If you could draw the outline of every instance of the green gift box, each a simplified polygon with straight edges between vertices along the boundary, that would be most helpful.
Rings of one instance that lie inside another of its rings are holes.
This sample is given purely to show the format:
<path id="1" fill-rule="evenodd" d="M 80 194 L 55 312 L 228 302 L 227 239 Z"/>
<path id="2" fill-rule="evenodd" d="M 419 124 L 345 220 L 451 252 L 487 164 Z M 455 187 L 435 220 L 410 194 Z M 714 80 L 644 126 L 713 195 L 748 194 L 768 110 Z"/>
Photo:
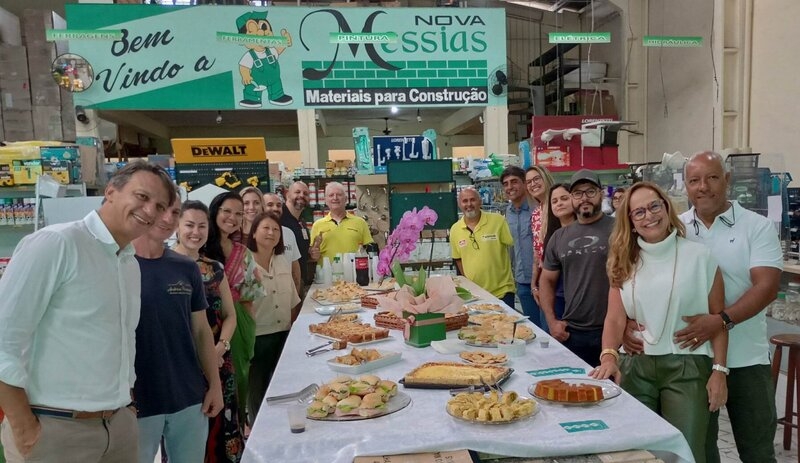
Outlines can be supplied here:
<path id="1" fill-rule="evenodd" d="M 423 313 L 419 314 L 403 311 L 403 317 L 406 321 L 404 331 L 405 342 L 410 345 L 417 347 L 426 347 L 430 345 L 431 341 L 442 340 L 446 338 L 445 314 L 441 313 Z"/>

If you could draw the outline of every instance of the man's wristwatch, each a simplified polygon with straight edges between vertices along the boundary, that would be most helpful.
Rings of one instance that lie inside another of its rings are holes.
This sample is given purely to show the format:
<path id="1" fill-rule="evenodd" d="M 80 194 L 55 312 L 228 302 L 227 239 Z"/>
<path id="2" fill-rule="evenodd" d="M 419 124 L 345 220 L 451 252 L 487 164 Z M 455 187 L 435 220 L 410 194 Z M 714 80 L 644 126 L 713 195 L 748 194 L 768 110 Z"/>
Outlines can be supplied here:
<path id="1" fill-rule="evenodd" d="M 729 368 L 726 367 L 720 364 L 713 364 L 712 369 L 713 370 L 718 371 L 726 375 L 727 376 L 730 372 Z"/>
<path id="2" fill-rule="evenodd" d="M 723 311 L 720 314 L 720 315 L 723 321 L 723 326 L 724 330 L 729 331 L 734 328 L 735 324 L 731 318 Z"/>

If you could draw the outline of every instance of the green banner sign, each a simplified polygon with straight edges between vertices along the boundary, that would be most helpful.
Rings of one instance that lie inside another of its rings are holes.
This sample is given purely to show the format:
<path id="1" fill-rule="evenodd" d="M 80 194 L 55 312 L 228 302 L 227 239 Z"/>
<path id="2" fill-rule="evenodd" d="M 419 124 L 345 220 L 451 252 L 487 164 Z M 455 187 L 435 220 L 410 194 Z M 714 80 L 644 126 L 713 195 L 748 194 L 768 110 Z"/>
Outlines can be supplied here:
<path id="1" fill-rule="evenodd" d="M 122 38 L 122 32 L 118 30 L 74 30 L 60 29 L 56 30 L 52 29 L 48 29 L 46 32 L 46 40 L 49 41 L 90 40 L 118 40 Z"/>
<path id="2" fill-rule="evenodd" d="M 648 47 L 701 47 L 703 43 L 703 38 L 698 36 L 643 36 L 643 46 Z"/>
<path id="3" fill-rule="evenodd" d="M 73 30 L 115 35 L 113 41 L 85 40 L 85 36 L 70 37 L 70 51 L 85 57 L 95 71 L 93 85 L 75 97 L 75 104 L 96 109 L 192 109 L 201 110 L 335 108 L 391 106 L 431 107 L 506 105 L 505 85 L 499 84 L 506 66 L 505 13 L 502 9 L 462 8 L 334 8 L 219 6 L 174 7 L 158 5 L 66 4 L 67 22 Z"/>
<path id="4" fill-rule="evenodd" d="M 611 36 L 610 32 L 592 32 L 588 33 L 570 32 L 560 33 L 552 32 L 548 34 L 549 43 L 553 44 L 566 43 L 576 43 L 580 44 L 585 43 L 611 43 Z"/>

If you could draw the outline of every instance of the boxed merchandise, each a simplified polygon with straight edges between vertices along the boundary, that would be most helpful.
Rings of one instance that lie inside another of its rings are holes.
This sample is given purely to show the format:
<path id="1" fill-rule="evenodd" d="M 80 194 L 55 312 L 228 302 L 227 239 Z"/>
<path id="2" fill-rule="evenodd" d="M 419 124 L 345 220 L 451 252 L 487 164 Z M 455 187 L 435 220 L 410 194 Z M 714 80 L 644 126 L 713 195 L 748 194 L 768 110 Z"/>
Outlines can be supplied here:
<path id="1" fill-rule="evenodd" d="M 577 114 L 586 115 L 603 115 L 608 116 L 617 115 L 617 110 L 615 104 L 614 97 L 606 90 L 599 91 L 584 89 L 567 96 L 564 100 L 566 107 L 574 103 L 577 107 Z"/>
<path id="2" fill-rule="evenodd" d="M 7 110 L 30 110 L 32 106 L 30 88 L 30 84 L 28 79 L 2 79 L 0 82 L 0 103 L 4 112 Z"/>
<path id="3" fill-rule="evenodd" d="M 28 79 L 28 72 L 26 48 L 23 46 L 13 46 L 5 44 L 0 44 L 0 80 L 11 79 Z"/>
<path id="4" fill-rule="evenodd" d="M 81 154 L 78 146 L 74 145 L 68 145 L 64 146 L 41 146 L 40 153 L 43 165 L 43 173 L 48 173 L 60 182 L 64 184 L 77 183 L 81 181 Z"/>
<path id="5" fill-rule="evenodd" d="M 0 159 L 0 187 L 5 186 L 13 186 L 14 184 L 12 167 L 10 162 L 5 163 Z"/>
<path id="6" fill-rule="evenodd" d="M 30 110 L 18 110 L 4 109 L 2 115 L 5 141 L 22 141 L 34 139 L 33 132 L 32 114 Z"/>
<path id="7" fill-rule="evenodd" d="M 26 184 L 31 185 L 35 184 L 37 179 L 42 173 L 42 163 L 41 159 L 37 159 L 33 160 L 16 160 L 12 161 L 13 177 L 15 185 L 24 185 Z"/>

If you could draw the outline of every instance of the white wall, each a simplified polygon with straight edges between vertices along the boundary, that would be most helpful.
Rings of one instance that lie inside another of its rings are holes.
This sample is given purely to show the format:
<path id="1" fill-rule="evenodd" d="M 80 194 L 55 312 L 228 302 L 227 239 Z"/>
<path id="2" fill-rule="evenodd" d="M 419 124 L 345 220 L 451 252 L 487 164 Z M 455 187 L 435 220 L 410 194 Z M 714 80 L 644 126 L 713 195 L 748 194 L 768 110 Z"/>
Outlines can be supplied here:
<path id="1" fill-rule="evenodd" d="M 795 180 L 792 186 L 797 186 L 800 181 L 800 139 L 797 134 L 800 127 L 797 114 L 800 109 L 800 91 L 797 84 L 800 73 L 796 40 L 797 20 L 800 16 L 800 3 L 796 0 L 772 0 L 768 2 L 754 1 L 752 68 L 750 134 L 750 143 L 754 151 L 762 153 L 760 165 L 776 171 L 789 171 Z"/>
<path id="2" fill-rule="evenodd" d="M 648 67 L 647 138 L 647 160 L 660 161 L 664 152 L 680 151 L 687 155 L 712 147 L 712 124 L 714 91 L 710 44 L 710 31 L 714 2 L 690 0 L 654 0 L 649 2 L 648 35 L 687 36 L 702 36 L 704 40 L 701 48 L 649 48 L 647 52 Z M 640 37 L 634 46 L 642 46 Z M 717 62 L 717 73 L 721 71 Z M 716 121 L 717 128 L 722 121 Z"/>

